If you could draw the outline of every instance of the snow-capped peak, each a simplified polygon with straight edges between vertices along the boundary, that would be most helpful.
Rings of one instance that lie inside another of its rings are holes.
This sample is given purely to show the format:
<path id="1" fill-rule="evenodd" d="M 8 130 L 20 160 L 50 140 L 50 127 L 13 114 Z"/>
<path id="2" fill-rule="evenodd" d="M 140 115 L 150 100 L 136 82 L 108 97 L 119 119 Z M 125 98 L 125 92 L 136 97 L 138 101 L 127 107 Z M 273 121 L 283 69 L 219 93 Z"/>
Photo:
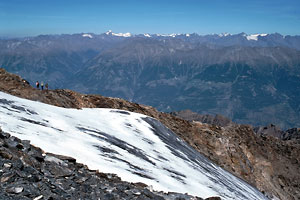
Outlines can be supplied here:
<path id="1" fill-rule="evenodd" d="M 92 38 L 94 37 L 90 34 L 83 34 L 82 37 L 85 37 Z"/>
<path id="2" fill-rule="evenodd" d="M 231 34 L 229 33 L 222 33 L 218 35 L 220 36 L 218 37 L 224 37 L 231 36 Z"/>
<path id="3" fill-rule="evenodd" d="M 146 37 L 151 37 L 151 35 L 147 33 L 143 35 Z"/>
<path id="4" fill-rule="evenodd" d="M 171 33 L 173 34 L 156 34 L 157 36 L 166 37 L 175 37 L 179 35 L 180 34 Z"/>
<path id="5" fill-rule="evenodd" d="M 112 30 L 108 30 L 106 33 L 106 35 L 110 35 L 112 32 Z"/>
<path id="6" fill-rule="evenodd" d="M 186 37 L 190 37 L 190 34 L 186 34 L 185 33 Z"/>
<path id="7" fill-rule="evenodd" d="M 112 33 L 112 35 L 122 37 L 131 37 L 132 36 L 131 33 L 127 32 L 129 33 Z"/>
<path id="8" fill-rule="evenodd" d="M 262 37 L 264 37 L 268 35 L 269 34 L 251 34 L 253 35 L 248 35 L 246 36 L 247 40 L 253 40 L 257 41 L 259 36 Z"/>
<path id="9" fill-rule="evenodd" d="M 109 35 L 123 37 L 131 37 L 132 35 L 132 34 L 128 32 L 126 33 L 115 33 L 111 31 L 113 30 L 110 30 L 106 32 L 106 35 Z"/>

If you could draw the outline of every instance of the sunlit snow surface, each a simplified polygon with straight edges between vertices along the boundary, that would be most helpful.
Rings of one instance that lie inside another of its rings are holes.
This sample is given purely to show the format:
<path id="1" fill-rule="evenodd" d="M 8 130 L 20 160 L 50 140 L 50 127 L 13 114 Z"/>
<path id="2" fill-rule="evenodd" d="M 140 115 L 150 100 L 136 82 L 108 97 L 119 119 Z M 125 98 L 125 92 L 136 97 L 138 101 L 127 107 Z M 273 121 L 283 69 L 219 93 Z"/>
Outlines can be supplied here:
<path id="1" fill-rule="evenodd" d="M 268 35 L 269 34 L 255 34 L 251 35 L 248 35 L 246 36 L 247 40 L 253 40 L 258 41 L 258 37 L 264 37 Z"/>
<path id="2" fill-rule="evenodd" d="M 118 174 L 123 180 L 134 182 L 143 182 L 152 186 L 156 190 L 170 191 L 193 194 L 203 198 L 214 196 L 220 196 L 224 199 L 266 199 L 263 195 L 254 188 L 212 163 L 193 149 L 180 139 L 171 131 L 154 119 L 141 114 L 111 109 L 66 109 L 23 99 L 0 92 L 0 127 L 5 131 L 21 139 L 30 140 L 32 144 L 41 148 L 47 152 L 75 157 L 78 162 L 88 165 L 90 169 L 98 169 L 102 172 Z"/>
<path id="3" fill-rule="evenodd" d="M 82 37 L 85 37 L 92 38 L 94 37 L 90 34 L 83 34 Z"/>

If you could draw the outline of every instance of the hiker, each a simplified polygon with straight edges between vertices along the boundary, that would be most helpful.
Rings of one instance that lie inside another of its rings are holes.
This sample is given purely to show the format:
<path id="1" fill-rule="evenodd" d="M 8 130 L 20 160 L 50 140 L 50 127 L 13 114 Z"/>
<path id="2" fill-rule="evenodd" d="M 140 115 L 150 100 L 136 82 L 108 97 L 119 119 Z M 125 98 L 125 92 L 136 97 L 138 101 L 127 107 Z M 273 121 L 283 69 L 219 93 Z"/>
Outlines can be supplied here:
<path id="1" fill-rule="evenodd" d="M 36 86 L 38 90 L 39 88 L 39 83 L 40 82 L 36 81 Z"/>
<path id="2" fill-rule="evenodd" d="M 46 83 L 45 86 L 46 90 L 48 90 L 48 83 Z"/>
<path id="3" fill-rule="evenodd" d="M 42 80 L 41 84 L 41 88 L 43 91 L 44 84 Z"/>

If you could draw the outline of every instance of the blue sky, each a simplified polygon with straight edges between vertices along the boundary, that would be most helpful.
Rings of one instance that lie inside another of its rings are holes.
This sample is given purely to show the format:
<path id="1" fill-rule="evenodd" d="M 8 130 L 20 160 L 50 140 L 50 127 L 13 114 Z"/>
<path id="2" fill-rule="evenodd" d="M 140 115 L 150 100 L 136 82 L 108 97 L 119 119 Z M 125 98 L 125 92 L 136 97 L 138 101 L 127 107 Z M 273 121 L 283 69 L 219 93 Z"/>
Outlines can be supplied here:
<path id="1" fill-rule="evenodd" d="M 248 34 L 261 33 L 273 33 L 277 32 L 286 35 L 300 35 L 300 0 L 188 0 L 174 0 L 170 1 L 162 0 L 125 0 L 121 1 L 113 0 L 10 0 L 0 0 L 0 37 L 10 37 L 31 36 L 45 34 L 78 33 L 86 32 L 101 33 L 111 30 L 115 32 L 130 32 L 135 34 L 142 33 L 197 33 L 202 34 L 223 33 L 227 32 L 233 34 L 243 32 Z"/>

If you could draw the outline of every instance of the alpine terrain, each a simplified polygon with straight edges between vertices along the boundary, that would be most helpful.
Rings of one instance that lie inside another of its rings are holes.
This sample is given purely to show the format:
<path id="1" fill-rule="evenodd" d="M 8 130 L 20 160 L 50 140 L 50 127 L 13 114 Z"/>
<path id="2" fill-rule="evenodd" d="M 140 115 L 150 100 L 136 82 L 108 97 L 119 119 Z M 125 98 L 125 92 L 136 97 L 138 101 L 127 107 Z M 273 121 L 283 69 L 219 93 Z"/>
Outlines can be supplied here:
<path id="1" fill-rule="evenodd" d="M 68 109 L 24 99 L 0 92 L 0 125 L 3 131 L 11 134 L 23 140 L 29 140 L 34 146 L 38 146 L 47 152 L 72 157 L 81 163 L 85 164 L 91 169 L 116 174 L 124 180 L 134 182 L 142 182 L 152 186 L 156 190 L 168 192 L 176 192 L 187 193 L 204 198 L 212 196 L 219 196 L 223 199 L 267 199 L 263 194 L 253 187 L 211 162 L 181 139 L 157 120 L 141 114 L 115 109 L 99 108 Z M 57 159 L 49 157 L 47 161 L 62 162 Z M 20 193 L 16 188 L 14 193 Z"/>
<path id="2" fill-rule="evenodd" d="M 283 36 L 277 33 L 273 34 L 259 34 L 249 35 L 242 33 L 233 35 L 227 34 L 200 35 L 196 34 L 145 34 L 115 33 L 109 31 L 102 34 L 87 33 L 68 35 L 45 35 L 15 39 L 0 39 L 0 66 L 11 72 L 21 75 L 33 85 L 37 80 L 47 82 L 51 88 L 68 88 L 80 92 L 92 94 L 102 94 L 106 96 L 118 97 L 135 102 L 153 106 L 159 110 L 165 112 L 177 111 L 189 109 L 200 114 L 220 114 L 233 120 L 234 122 L 259 126 L 264 126 L 272 123 L 284 129 L 296 127 L 300 127 L 300 36 Z"/>
<path id="3" fill-rule="evenodd" d="M 3 131 L 23 140 L 29 140 L 35 146 L 42 148 L 47 154 L 30 152 L 29 146 L 19 140 L 11 139 L 3 132 L 1 138 L 6 138 L 1 144 L 0 157 L 6 160 L 1 160 L 4 168 L 1 172 L 1 183 L 9 195 L 25 195 L 28 188 L 23 185 L 10 185 L 12 180 L 26 180 L 28 169 L 21 166 L 17 170 L 13 161 L 17 158 L 12 155 L 16 148 L 31 155 L 39 167 L 35 173 L 40 181 L 49 180 L 53 185 L 42 193 L 37 192 L 38 185 L 33 185 L 36 196 L 43 195 L 47 196 L 53 191 L 57 196 L 60 192 L 65 195 L 75 194 L 73 188 L 78 187 L 69 180 L 76 179 L 78 172 L 74 171 L 72 177 L 69 170 L 64 167 L 72 166 L 75 160 L 86 165 L 91 169 L 116 174 L 126 181 L 133 182 L 141 182 L 157 190 L 176 192 L 171 194 L 186 193 L 203 198 L 217 196 L 223 199 L 298 199 L 300 194 L 299 159 L 300 152 L 299 139 L 297 129 L 292 129 L 281 139 L 256 131 L 250 126 L 233 123 L 224 123 L 219 125 L 202 123 L 198 121 L 187 121 L 170 114 L 159 112 L 152 107 L 130 102 L 117 98 L 105 97 L 97 95 L 86 95 L 67 90 L 40 90 L 32 88 L 28 82 L 20 77 L 0 69 L 0 125 Z M 116 189 L 127 184 L 128 195 L 132 194 L 135 184 L 122 183 L 113 178 L 114 186 L 106 187 L 93 185 L 94 191 L 91 195 L 99 194 L 124 195 Z M 60 165 L 59 169 L 63 170 L 61 175 L 56 171 L 45 167 L 56 163 Z M 9 168 L 16 169 L 17 178 L 11 174 L 7 174 Z M 151 195 L 159 195 L 164 198 L 168 198 L 167 193 L 157 192 Z M 102 175 L 98 173 L 97 178 L 103 176 L 108 182 L 111 175 Z M 29 162 L 20 157 L 20 162 L 27 167 Z M 141 189 L 137 194 L 144 195 L 149 191 Z M 89 177 L 93 172 L 84 171 Z M 81 179 L 83 184 L 87 181 L 92 179 Z M 40 178 L 42 174 L 46 179 Z M 59 154 L 64 156 L 55 156 Z"/>

